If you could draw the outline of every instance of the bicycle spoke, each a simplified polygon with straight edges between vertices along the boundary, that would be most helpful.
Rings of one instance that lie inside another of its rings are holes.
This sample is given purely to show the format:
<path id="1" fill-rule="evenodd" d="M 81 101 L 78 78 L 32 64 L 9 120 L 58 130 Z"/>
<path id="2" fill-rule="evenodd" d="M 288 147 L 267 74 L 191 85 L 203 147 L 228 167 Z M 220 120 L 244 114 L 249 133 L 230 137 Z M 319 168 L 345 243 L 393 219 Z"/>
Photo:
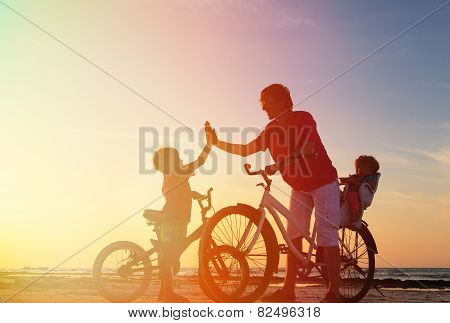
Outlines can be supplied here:
<path id="1" fill-rule="evenodd" d="M 224 222 L 222 221 L 218 223 L 217 227 L 220 231 L 225 239 L 228 241 L 227 244 L 232 244 L 230 237 L 227 231 L 227 229 Z M 223 228 L 223 230 L 221 229 Z M 221 227 L 222 225 L 222 228 Z"/>
<path id="2" fill-rule="evenodd" d="M 362 293 L 366 293 L 363 290 L 367 284 L 368 276 L 370 263 L 369 258 L 369 251 L 364 241 L 363 236 L 356 231 L 348 229 L 342 229 L 341 233 L 342 233 L 340 246 L 341 252 L 341 284 L 340 291 L 342 296 L 348 299 L 353 299 Z M 349 251 L 344 248 L 345 245 Z M 361 298 L 357 298 L 358 301 Z"/>
<path id="3" fill-rule="evenodd" d="M 227 216 L 224 218 L 229 226 L 230 230 L 229 229 L 231 236 L 231 245 L 234 246 L 234 238 L 235 236 L 232 224 L 230 220 L 231 220 L 229 216 Z"/>
<path id="4" fill-rule="evenodd" d="M 211 247 L 206 243 L 202 245 L 212 249 L 204 255 L 209 254 L 210 259 L 206 261 L 205 266 L 211 285 L 211 289 L 220 300 L 223 297 L 236 297 L 236 300 L 256 300 L 252 296 L 256 292 L 260 295 L 261 291 L 270 281 L 267 263 L 267 246 L 262 233 L 259 233 L 257 239 L 253 242 L 258 231 L 258 223 L 255 222 L 255 218 L 248 216 L 244 213 L 234 212 L 229 212 L 222 215 L 215 219 L 215 214 L 210 220 L 209 231 L 203 233 L 215 242 Z M 214 266 L 214 262 L 221 264 L 218 266 Z M 228 302 L 231 298 L 226 298 Z M 252 243 L 251 250 L 249 248 Z"/>
<path id="5" fill-rule="evenodd" d="M 224 245 L 228 244 L 227 243 L 223 241 L 223 240 L 218 237 L 216 233 L 214 233 L 216 236 L 216 238 L 212 237 L 210 238 L 215 239 L 219 241 Z"/>

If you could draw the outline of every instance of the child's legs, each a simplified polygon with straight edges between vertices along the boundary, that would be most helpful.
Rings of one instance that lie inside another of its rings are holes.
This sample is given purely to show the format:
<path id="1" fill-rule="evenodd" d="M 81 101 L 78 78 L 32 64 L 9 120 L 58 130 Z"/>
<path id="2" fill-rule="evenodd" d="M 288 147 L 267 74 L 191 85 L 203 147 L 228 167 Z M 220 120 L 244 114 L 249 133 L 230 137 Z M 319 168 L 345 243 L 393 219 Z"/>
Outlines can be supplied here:
<path id="1" fill-rule="evenodd" d="M 161 285 L 161 288 L 163 295 L 169 295 L 173 293 L 173 275 L 179 271 L 179 260 L 182 251 L 181 248 L 186 237 L 187 229 L 187 223 L 166 222 L 168 223 L 163 223 L 161 233 L 162 243 L 163 249 L 160 254 Z"/>
<path id="2" fill-rule="evenodd" d="M 168 295 L 169 295 L 174 292 L 173 291 L 173 277 L 172 270 L 169 259 L 162 252 L 159 261 L 160 267 L 161 287 L 160 285 L 161 290 L 161 294 L 163 298 Z"/>
<path id="3" fill-rule="evenodd" d="M 173 292 L 173 276 L 171 264 L 171 256 L 172 252 L 171 243 L 173 239 L 173 224 L 169 222 L 164 222 L 161 226 L 161 250 L 159 254 L 159 261 L 161 284 L 161 292 L 163 297 Z"/>
<path id="4" fill-rule="evenodd" d="M 173 253 L 172 254 L 172 259 L 171 266 L 172 264 L 173 274 L 175 275 L 179 272 L 180 266 L 180 259 L 181 255 L 184 250 L 184 245 L 187 234 L 187 227 L 188 223 L 187 223 L 182 222 L 175 225 L 173 234 L 174 240 L 172 246 Z"/>
<path id="5" fill-rule="evenodd" d="M 360 211 L 360 206 L 359 193 L 357 192 L 349 191 L 347 195 L 347 199 L 351 212 L 351 217 L 352 223 L 357 221 L 358 217 L 359 219 Z"/>

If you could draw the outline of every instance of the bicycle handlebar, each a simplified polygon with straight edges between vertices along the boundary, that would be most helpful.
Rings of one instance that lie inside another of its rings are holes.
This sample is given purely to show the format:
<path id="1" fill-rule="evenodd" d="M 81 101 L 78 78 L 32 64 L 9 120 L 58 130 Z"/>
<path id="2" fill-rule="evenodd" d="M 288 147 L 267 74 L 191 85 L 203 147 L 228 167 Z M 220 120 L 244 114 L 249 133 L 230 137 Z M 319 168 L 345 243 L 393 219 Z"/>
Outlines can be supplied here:
<path id="1" fill-rule="evenodd" d="M 208 205 L 207 209 L 209 210 L 211 207 L 211 192 L 213 189 L 214 188 L 209 188 L 207 193 Z"/>
<path id="2" fill-rule="evenodd" d="M 270 187 L 272 181 L 273 180 L 269 179 L 268 175 L 273 175 L 271 174 L 270 174 L 264 170 L 254 171 L 250 171 L 251 167 L 251 165 L 247 163 L 244 164 L 244 169 L 246 170 L 247 174 L 251 176 L 256 175 L 261 175 L 264 179 L 267 185 L 267 188 L 271 188 Z M 315 153 L 309 153 L 305 154 L 301 153 L 291 155 L 280 161 L 278 165 L 279 167 L 283 167 L 284 165 L 287 161 L 299 158 L 304 158 L 302 159 L 311 158 L 318 158 L 318 153 L 314 152 Z M 265 167 L 267 168 L 268 167 L 277 165 L 278 164 L 274 164 L 272 165 Z"/>
<path id="3" fill-rule="evenodd" d="M 202 211 L 202 214 L 206 214 L 206 212 L 210 210 L 212 206 L 211 201 L 211 192 L 213 189 L 214 188 L 209 188 L 207 192 L 207 195 L 201 195 L 201 197 L 197 198 L 195 198 L 197 201 Z M 207 200 L 207 206 L 204 206 L 202 202 L 202 201 Z"/>
<path id="4" fill-rule="evenodd" d="M 244 166 L 245 169 L 248 175 L 257 175 L 262 174 L 260 173 L 264 171 L 262 170 L 252 172 L 250 171 L 251 165 L 249 163 L 245 163 Z"/>
<path id="5" fill-rule="evenodd" d="M 265 170 L 253 171 L 255 172 L 250 171 L 251 165 L 247 163 L 243 165 L 248 175 L 252 176 L 255 175 L 261 175 L 264 179 L 266 183 L 268 188 L 270 187 L 272 181 L 273 180 L 269 179 L 267 172 Z"/>

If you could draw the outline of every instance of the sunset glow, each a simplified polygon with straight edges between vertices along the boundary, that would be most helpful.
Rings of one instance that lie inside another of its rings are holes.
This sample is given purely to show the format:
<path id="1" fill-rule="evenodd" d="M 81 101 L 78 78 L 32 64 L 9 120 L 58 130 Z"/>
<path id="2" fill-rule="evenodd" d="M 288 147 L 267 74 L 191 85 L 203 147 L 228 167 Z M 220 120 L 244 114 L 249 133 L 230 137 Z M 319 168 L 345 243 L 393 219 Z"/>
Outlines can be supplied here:
<path id="1" fill-rule="evenodd" d="M 224 127 L 238 127 L 241 134 L 246 127 L 263 128 L 268 121 L 258 102 L 261 89 L 275 81 L 289 86 L 294 101 L 298 102 L 431 10 L 437 1 L 415 3 L 407 13 L 389 3 L 364 3 L 349 4 L 301 2 L 249 1 L 82 1 L 8 1 L 10 5 L 77 52 L 134 90 L 128 89 L 5 7 L 0 5 L 0 148 L 0 268 L 21 268 L 25 266 L 54 266 L 73 254 L 152 201 L 146 208 L 161 209 L 164 203 L 161 193 L 162 175 L 139 173 L 139 127 L 168 128 L 170 138 L 158 135 L 158 147 L 168 143 L 179 147 L 186 163 L 203 148 L 198 135 L 207 119 L 225 138 Z M 295 108 L 312 112 L 329 155 L 341 176 L 354 172 L 353 161 L 359 154 L 373 154 L 380 161 L 382 177 L 374 203 L 365 216 L 378 245 L 377 267 L 450 267 L 450 108 L 450 68 L 449 7 Z M 192 189 L 202 193 L 213 186 L 213 204 L 216 210 L 240 202 L 257 206 L 262 193 L 257 179 L 244 175 L 243 162 L 255 163 L 262 155 L 244 159 L 214 150 L 204 168 L 217 167 L 213 174 L 197 173 L 190 182 Z M 148 250 L 152 234 L 140 212 L 65 263 L 62 267 L 91 267 L 99 250 L 109 243 L 118 240 L 133 240 Z M 193 244 L 182 257 L 182 267 L 197 267 L 197 244 Z M 273 181 L 279 189 L 272 192 L 287 204 L 289 188 L 277 174 Z M 184 126 L 193 128 L 194 140 L 173 138 L 174 129 Z M 199 209 L 194 206 L 189 231 L 194 230 L 200 223 Z M 174 118 L 169 117 L 132 91 L 137 92 Z M 243 138 L 237 130 L 232 138 L 238 142 Z M 145 156 L 149 168 L 152 154 Z"/>

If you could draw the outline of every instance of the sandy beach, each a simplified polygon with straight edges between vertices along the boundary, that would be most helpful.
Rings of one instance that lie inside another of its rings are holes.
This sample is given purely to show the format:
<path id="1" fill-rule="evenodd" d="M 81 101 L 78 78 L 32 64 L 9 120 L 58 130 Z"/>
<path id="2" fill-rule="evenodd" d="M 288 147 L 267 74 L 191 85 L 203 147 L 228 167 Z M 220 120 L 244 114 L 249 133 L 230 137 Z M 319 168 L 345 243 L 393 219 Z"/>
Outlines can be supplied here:
<path id="1" fill-rule="evenodd" d="M 50 276 L 42 278 L 28 287 L 26 287 L 40 276 L 33 275 L 19 275 L 15 273 L 0 273 L 0 297 L 1 301 L 15 302 L 50 303 L 95 303 L 108 302 L 98 294 L 91 278 L 87 277 L 58 277 Z M 361 302 L 450 302 L 450 282 L 444 281 L 426 282 L 425 287 L 422 283 L 391 280 L 376 281 L 383 297 L 373 288 Z M 200 288 L 196 277 L 178 277 L 175 283 L 175 288 L 178 293 L 185 296 L 193 303 L 201 303 L 212 302 L 204 294 Z M 299 284 L 296 290 L 297 302 L 319 302 L 326 290 L 321 284 Z M 144 296 L 135 301 L 138 302 L 157 303 L 156 296 L 159 289 L 159 284 L 157 281 L 151 284 Z M 278 288 L 279 284 L 271 284 L 266 293 L 273 291 Z"/>

